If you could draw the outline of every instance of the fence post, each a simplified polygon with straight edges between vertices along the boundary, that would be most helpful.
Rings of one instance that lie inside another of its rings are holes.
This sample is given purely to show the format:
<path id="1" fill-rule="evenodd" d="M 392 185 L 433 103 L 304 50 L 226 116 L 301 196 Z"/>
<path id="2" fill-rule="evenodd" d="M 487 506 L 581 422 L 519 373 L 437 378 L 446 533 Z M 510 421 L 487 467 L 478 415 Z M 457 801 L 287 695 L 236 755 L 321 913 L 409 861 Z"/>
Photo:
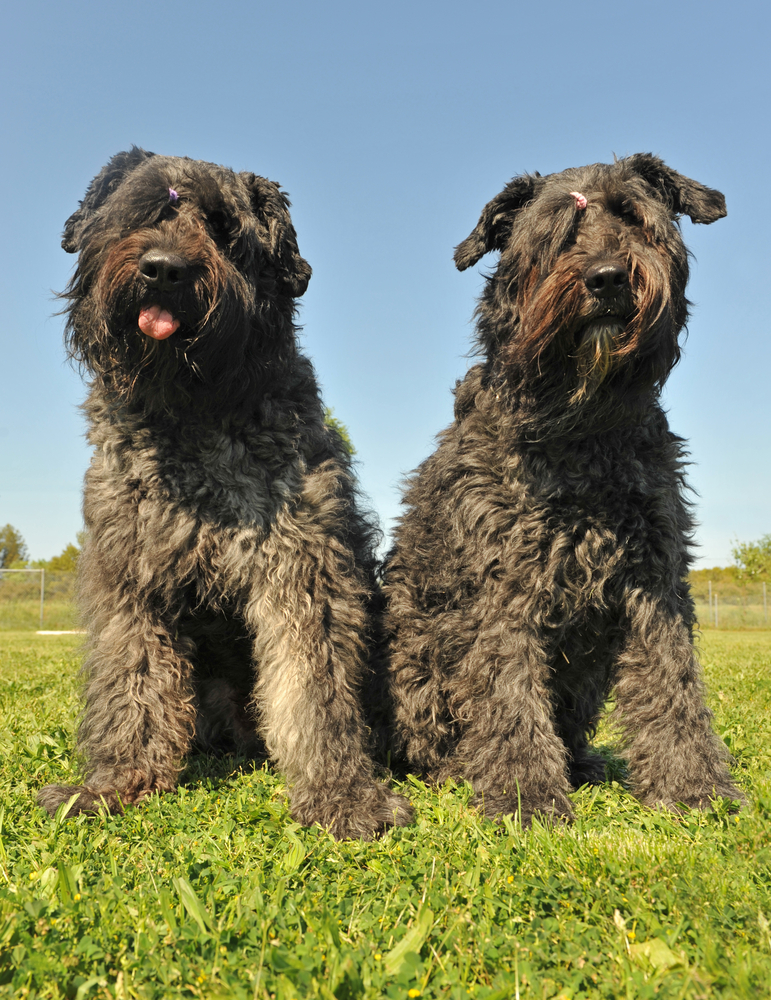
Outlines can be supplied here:
<path id="1" fill-rule="evenodd" d="M 715 627 L 718 628 L 719 626 L 718 603 L 718 596 L 717 591 L 714 596 L 714 609 Z"/>
<path id="2" fill-rule="evenodd" d="M 40 630 L 42 631 L 43 627 L 44 613 L 45 580 L 45 570 L 44 568 L 40 570 L 41 575 L 40 596 Z"/>

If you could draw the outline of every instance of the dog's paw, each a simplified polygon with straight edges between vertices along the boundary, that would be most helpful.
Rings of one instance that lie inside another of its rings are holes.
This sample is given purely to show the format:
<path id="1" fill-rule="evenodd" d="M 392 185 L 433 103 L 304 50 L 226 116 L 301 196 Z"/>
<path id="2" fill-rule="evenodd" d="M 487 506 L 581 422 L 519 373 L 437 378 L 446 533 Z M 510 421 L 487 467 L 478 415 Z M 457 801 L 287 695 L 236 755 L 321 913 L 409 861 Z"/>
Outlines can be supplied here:
<path id="1" fill-rule="evenodd" d="M 105 808 L 110 812 L 117 814 L 123 812 L 123 806 L 119 797 L 114 791 L 97 792 L 82 786 L 66 786 L 50 785 L 44 787 L 39 793 L 37 797 L 38 804 L 44 808 L 53 816 L 62 804 L 71 802 L 65 814 L 65 818 L 70 818 L 80 813 L 97 813 L 100 809 Z"/>
<path id="2" fill-rule="evenodd" d="M 592 785 L 603 784 L 606 780 L 606 759 L 599 753 L 587 751 L 577 755 L 569 764 L 569 778 L 572 788 L 577 789 L 584 785 Z"/>
<path id="3" fill-rule="evenodd" d="M 494 820 L 503 815 L 509 814 L 517 818 L 523 829 L 530 828 L 534 817 L 543 823 L 554 826 L 572 822 L 574 817 L 570 802 L 562 793 L 556 792 L 551 798 L 531 797 L 522 794 L 513 796 L 507 793 L 501 794 L 486 792 L 477 792 L 471 803 L 481 809 L 486 817 Z"/>
<path id="4" fill-rule="evenodd" d="M 678 814 L 682 814 L 687 810 L 708 810 L 714 808 L 716 800 L 727 799 L 738 809 L 746 809 L 749 805 L 748 800 L 740 790 L 731 784 L 721 784 L 721 786 L 696 792 L 692 792 L 678 796 L 674 795 L 650 796 L 641 800 L 643 804 L 655 808 L 665 809 Z"/>
<path id="5" fill-rule="evenodd" d="M 407 799 L 391 791 L 382 783 L 353 787 L 346 796 L 332 795 L 323 799 L 293 793 L 291 813 L 296 821 L 308 826 L 317 823 L 325 829 L 337 840 L 353 839 L 370 840 L 383 834 L 391 827 L 408 825 L 413 819 L 413 807 Z"/>

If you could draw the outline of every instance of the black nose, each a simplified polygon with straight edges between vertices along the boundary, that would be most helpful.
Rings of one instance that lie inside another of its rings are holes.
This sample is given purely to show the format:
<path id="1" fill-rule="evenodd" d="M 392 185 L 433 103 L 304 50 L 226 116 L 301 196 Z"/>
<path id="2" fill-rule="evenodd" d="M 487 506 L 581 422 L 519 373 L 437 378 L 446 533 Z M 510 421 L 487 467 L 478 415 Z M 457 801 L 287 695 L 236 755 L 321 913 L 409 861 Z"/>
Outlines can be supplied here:
<path id="1" fill-rule="evenodd" d="M 618 263 L 606 262 L 591 266 L 584 275 L 584 281 L 589 291 L 596 297 L 601 299 L 613 297 L 623 291 L 628 284 L 628 276 L 626 268 Z"/>
<path id="2" fill-rule="evenodd" d="M 150 287 L 159 291 L 173 291 L 179 288 L 186 279 L 189 269 L 187 261 L 183 258 L 175 254 L 157 249 L 153 249 L 145 253 L 139 261 L 139 271 L 145 283 Z"/>

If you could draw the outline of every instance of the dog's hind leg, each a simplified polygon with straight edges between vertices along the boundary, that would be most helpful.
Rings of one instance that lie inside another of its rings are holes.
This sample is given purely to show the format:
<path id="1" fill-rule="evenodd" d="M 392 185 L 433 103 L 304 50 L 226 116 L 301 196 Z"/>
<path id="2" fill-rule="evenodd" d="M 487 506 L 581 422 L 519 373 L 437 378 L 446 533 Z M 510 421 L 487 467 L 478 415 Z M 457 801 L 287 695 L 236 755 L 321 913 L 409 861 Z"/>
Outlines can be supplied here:
<path id="1" fill-rule="evenodd" d="M 723 796 L 744 803 L 744 797 L 732 781 L 726 766 L 728 752 L 711 727 L 711 713 L 705 703 L 701 673 L 689 629 L 680 611 L 652 598 L 644 597 L 629 602 L 630 635 L 619 657 L 616 691 L 616 716 L 624 728 L 627 754 L 633 791 L 646 805 L 676 808 L 679 803 L 696 808 L 708 808 L 710 797 Z"/>
<path id="2" fill-rule="evenodd" d="M 598 784 L 606 781 L 606 761 L 602 754 L 592 749 L 589 739 L 594 735 L 605 699 L 615 651 L 611 649 L 597 650 L 582 654 L 576 643 L 568 639 L 555 655 L 552 702 L 557 732 L 567 751 L 569 781 L 575 790 L 585 784 Z M 570 661 L 562 648 L 571 649 Z"/>
<path id="3" fill-rule="evenodd" d="M 86 704 L 78 735 L 78 753 L 83 757 L 86 770 L 82 786 L 48 786 L 41 791 L 37 800 L 52 814 L 73 795 L 79 795 L 67 813 L 94 812 L 104 805 L 112 812 L 121 812 L 124 805 L 136 803 L 151 793 L 174 789 L 182 760 L 190 744 L 195 726 L 195 705 L 192 685 L 189 641 L 176 639 L 157 617 L 129 613 L 127 608 L 115 615 L 99 634 L 90 639 L 91 649 L 83 668 L 86 678 Z"/>

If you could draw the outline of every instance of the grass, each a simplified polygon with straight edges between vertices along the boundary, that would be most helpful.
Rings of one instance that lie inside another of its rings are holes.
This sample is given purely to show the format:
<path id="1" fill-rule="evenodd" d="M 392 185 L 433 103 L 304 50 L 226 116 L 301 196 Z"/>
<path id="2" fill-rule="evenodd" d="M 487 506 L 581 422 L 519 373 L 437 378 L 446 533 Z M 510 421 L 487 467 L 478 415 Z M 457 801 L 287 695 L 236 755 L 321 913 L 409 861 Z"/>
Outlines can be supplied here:
<path id="1" fill-rule="evenodd" d="M 37 629 L 42 628 L 49 630 L 71 630 L 77 627 L 77 614 L 74 602 L 76 573 L 47 570 L 45 574 L 43 620 L 41 626 L 40 586 L 41 582 L 39 573 L 0 573 L 0 631 Z"/>
<path id="2" fill-rule="evenodd" d="M 718 609 L 718 627 L 714 623 L 715 610 L 705 602 L 695 602 L 696 617 L 701 631 L 724 630 L 728 631 L 769 629 L 771 625 L 767 607 L 760 602 L 751 603 L 750 601 L 737 599 L 732 603 L 721 599 Z"/>
<path id="3" fill-rule="evenodd" d="M 33 805 L 41 784 L 74 780 L 73 723 L 76 713 L 77 638 L 5 632 L 0 644 L 0 997 L 55 998 L 337 998 L 614 998 L 771 997 L 771 633 L 711 632 L 701 642 L 717 725 L 737 760 L 735 771 L 753 806 L 737 817 L 720 802 L 712 811 L 676 817 L 645 810 L 621 787 L 622 765 L 608 747 L 614 782 L 573 795 L 577 820 L 569 829 L 535 828 L 524 835 L 509 819 L 499 826 L 482 821 L 470 806 L 467 786 L 429 790 L 416 780 L 404 787 L 416 806 L 417 822 L 372 844 L 334 842 L 323 830 L 299 828 L 289 817 L 281 778 L 233 759 L 192 758 L 178 794 L 156 798 L 122 816 L 56 821 Z"/>
<path id="4" fill-rule="evenodd" d="M 0 632 L 37 630 L 41 627 L 40 614 L 40 605 L 39 601 L 6 602 L 0 605 Z M 42 628 L 48 630 L 62 630 L 69 631 L 78 629 L 77 616 L 73 603 L 69 601 L 47 601 L 45 601 Z"/>

